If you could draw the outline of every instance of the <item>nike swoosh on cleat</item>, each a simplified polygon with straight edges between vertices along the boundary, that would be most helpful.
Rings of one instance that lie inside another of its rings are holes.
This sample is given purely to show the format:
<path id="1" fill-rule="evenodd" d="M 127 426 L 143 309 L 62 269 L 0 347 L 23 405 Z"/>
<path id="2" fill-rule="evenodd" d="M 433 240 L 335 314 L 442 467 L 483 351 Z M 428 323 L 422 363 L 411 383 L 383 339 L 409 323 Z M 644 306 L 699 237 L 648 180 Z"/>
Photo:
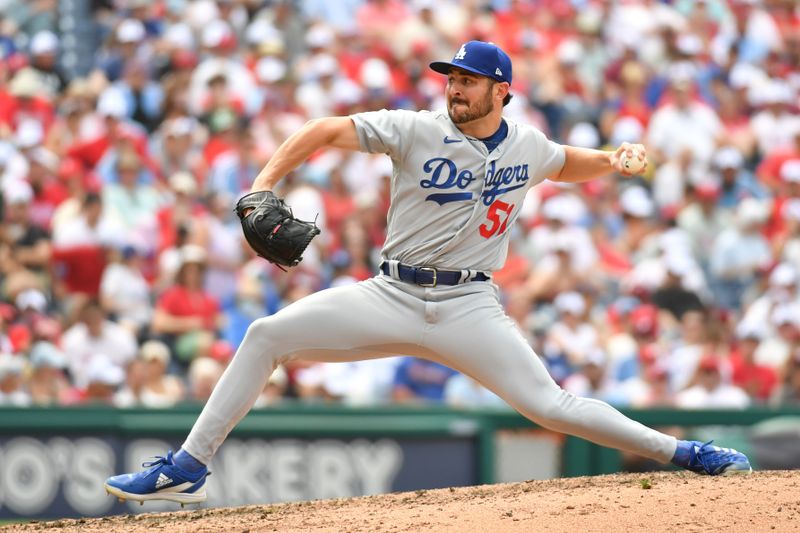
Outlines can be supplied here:
<path id="1" fill-rule="evenodd" d="M 447 144 L 462 142 L 462 139 L 453 139 L 448 137 L 450 136 L 446 136 L 443 141 L 446 145 Z"/>

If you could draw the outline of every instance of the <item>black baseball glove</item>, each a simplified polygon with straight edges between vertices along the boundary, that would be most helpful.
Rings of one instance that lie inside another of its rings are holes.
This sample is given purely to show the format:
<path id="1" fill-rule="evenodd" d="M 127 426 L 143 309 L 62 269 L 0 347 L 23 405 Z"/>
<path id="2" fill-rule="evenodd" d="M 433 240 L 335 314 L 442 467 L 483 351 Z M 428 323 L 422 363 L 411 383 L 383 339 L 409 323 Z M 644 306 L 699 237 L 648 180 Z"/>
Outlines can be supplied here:
<path id="1" fill-rule="evenodd" d="M 244 234 L 250 246 L 263 258 L 282 267 L 296 266 L 302 259 L 302 255 L 313 238 L 321 232 L 315 223 L 302 221 L 295 218 L 283 199 L 278 198 L 270 191 L 257 191 L 247 194 L 238 200 L 235 211 L 241 222 Z"/>

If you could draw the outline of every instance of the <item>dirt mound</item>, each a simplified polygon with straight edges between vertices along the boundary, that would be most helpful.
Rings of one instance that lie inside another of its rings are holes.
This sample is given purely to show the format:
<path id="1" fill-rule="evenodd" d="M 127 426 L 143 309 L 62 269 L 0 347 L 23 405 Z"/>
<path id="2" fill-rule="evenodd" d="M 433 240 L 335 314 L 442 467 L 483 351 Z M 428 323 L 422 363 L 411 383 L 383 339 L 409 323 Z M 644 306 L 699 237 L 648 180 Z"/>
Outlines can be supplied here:
<path id="1" fill-rule="evenodd" d="M 2 533 L 53 530 L 64 532 L 150 531 L 160 529 L 172 532 L 265 531 L 393 532 L 408 531 L 508 532 L 555 531 L 581 532 L 644 531 L 718 532 L 800 531 L 800 471 L 763 471 L 751 475 L 718 478 L 704 477 L 682 472 L 646 474 L 626 474 L 423 491 L 357 498 L 154 514 L 126 515 L 94 519 L 64 520 L 8 526 Z"/>

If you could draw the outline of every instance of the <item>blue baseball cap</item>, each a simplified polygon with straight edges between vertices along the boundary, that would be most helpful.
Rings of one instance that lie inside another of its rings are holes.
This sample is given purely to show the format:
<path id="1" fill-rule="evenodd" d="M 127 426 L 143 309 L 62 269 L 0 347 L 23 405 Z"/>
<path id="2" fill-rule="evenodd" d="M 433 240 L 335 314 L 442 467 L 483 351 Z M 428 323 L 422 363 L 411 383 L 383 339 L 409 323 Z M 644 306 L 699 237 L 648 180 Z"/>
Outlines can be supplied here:
<path id="1" fill-rule="evenodd" d="M 453 58 L 452 62 L 433 62 L 429 65 L 431 69 L 439 73 L 448 74 L 451 68 L 455 67 L 502 82 L 512 83 L 512 66 L 511 59 L 502 49 L 491 43 L 473 40 L 462 45 Z"/>

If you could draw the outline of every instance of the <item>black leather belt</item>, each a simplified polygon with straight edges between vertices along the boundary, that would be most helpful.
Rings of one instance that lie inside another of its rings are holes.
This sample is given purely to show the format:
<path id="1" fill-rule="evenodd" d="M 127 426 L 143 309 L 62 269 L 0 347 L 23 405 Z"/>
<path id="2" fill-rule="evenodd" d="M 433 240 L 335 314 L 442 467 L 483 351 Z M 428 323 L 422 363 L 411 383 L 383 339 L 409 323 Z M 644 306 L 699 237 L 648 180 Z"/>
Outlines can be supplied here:
<path id="1" fill-rule="evenodd" d="M 402 264 L 398 264 L 397 267 L 398 274 L 397 278 L 404 282 L 416 284 L 425 287 L 434 287 L 438 285 L 446 285 L 450 286 L 472 281 L 487 281 L 492 278 L 483 272 L 477 271 L 472 276 L 466 279 L 462 279 L 463 271 L 445 270 L 438 269 L 431 267 L 416 267 Z M 392 277 L 389 263 L 384 261 L 380 267 L 381 272 Z"/>

